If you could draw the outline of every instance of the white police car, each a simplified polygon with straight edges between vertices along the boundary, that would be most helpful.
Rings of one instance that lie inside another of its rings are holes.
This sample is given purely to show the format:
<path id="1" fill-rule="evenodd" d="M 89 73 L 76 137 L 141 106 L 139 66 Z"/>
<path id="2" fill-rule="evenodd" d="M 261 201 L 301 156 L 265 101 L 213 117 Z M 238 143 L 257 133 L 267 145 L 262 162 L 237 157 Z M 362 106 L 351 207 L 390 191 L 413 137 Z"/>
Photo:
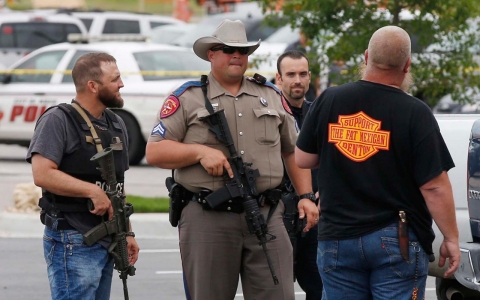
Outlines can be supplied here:
<path id="1" fill-rule="evenodd" d="M 64 14 L 59 14 L 53 15 L 30 12 L 12 12 L 10 13 L 2 13 L 0 20 L 0 67 L 8 67 L 23 57 L 30 52 L 44 46 L 57 43 L 66 42 L 68 34 L 76 33 L 81 34 L 87 34 L 87 29 L 81 21 L 74 17 Z"/>
<path id="2" fill-rule="evenodd" d="M 189 49 L 173 46 L 132 42 L 97 42 L 99 43 L 81 44 L 62 43 L 43 47 L 33 52 L 16 63 L 9 70 L 0 70 L 1 81 L 0 86 L 0 143 L 28 145 L 33 134 L 35 123 L 39 116 L 50 106 L 60 103 L 70 103 L 75 96 L 75 90 L 70 72 L 78 57 L 89 52 L 105 52 L 115 56 L 125 87 L 120 90 L 125 103 L 124 108 L 115 110 L 124 120 L 129 131 L 130 145 L 129 151 L 131 164 L 138 164 L 145 155 L 145 144 L 155 122 L 156 116 L 165 98 L 172 90 L 188 80 L 199 80 L 201 74 L 208 74 L 210 68 L 209 63 L 200 59 Z"/>
<path id="3" fill-rule="evenodd" d="M 181 25 L 186 24 L 185 22 L 172 17 L 156 15 L 121 12 L 102 11 L 100 12 L 70 12 L 71 15 L 81 20 L 85 25 L 90 35 L 95 36 L 106 34 L 139 34 L 147 36 L 150 36 L 152 29 L 165 25 Z"/>

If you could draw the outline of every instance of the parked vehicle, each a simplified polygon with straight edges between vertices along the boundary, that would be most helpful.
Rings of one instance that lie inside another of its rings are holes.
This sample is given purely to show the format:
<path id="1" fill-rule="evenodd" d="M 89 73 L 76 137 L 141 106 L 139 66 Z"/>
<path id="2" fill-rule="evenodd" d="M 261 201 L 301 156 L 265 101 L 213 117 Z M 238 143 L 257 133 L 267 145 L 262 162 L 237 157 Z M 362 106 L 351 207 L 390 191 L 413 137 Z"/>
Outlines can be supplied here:
<path id="1" fill-rule="evenodd" d="M 155 43 L 167 44 L 174 45 L 176 44 L 176 40 L 191 30 L 197 25 L 193 23 L 186 23 L 181 25 L 180 24 L 166 25 L 156 27 L 151 30 L 150 38 L 150 42 Z"/>
<path id="2" fill-rule="evenodd" d="M 144 158 L 146 141 L 156 120 L 156 114 L 171 91 L 188 80 L 198 80 L 201 74 L 206 74 L 210 68 L 209 64 L 199 58 L 189 49 L 166 45 L 125 42 L 100 42 L 88 44 L 77 44 L 63 43 L 44 47 L 33 52 L 3 72 L 3 84 L 0 84 L 0 143 L 28 145 L 32 136 L 36 120 L 49 106 L 64 102 L 69 103 L 75 96 L 75 89 L 71 75 L 71 70 L 78 57 L 89 52 L 107 52 L 115 57 L 125 86 L 120 90 L 125 103 L 124 108 L 115 110 L 124 120 L 129 133 L 130 145 L 129 152 L 131 165 L 137 164 Z"/>
<path id="3" fill-rule="evenodd" d="M 473 89 L 468 89 L 466 93 L 472 101 L 471 103 L 460 103 L 452 99 L 452 95 L 449 94 L 442 97 L 439 101 L 431 110 L 435 113 L 442 114 L 442 113 L 449 114 L 473 114 L 480 113 L 480 92 L 479 88 L 471 88 Z"/>
<path id="4" fill-rule="evenodd" d="M 86 34 L 87 30 L 82 22 L 71 16 L 64 14 L 47 14 L 33 13 L 14 12 L 2 14 L 0 20 L 0 68 L 4 68 L 8 67 L 32 51 L 41 47 L 57 43 L 67 42 L 68 34 L 75 33 Z"/>
<path id="5" fill-rule="evenodd" d="M 165 25 L 181 25 L 186 23 L 173 17 L 145 14 L 140 14 L 125 12 L 118 12 L 102 11 L 100 12 L 70 12 L 71 15 L 81 20 L 86 26 L 89 35 L 96 36 L 104 34 L 139 34 L 147 36 L 151 36 L 151 30 L 154 28 Z"/>
<path id="6" fill-rule="evenodd" d="M 475 164 L 475 160 L 471 159 L 471 152 L 478 152 L 476 143 L 479 143 L 480 131 L 479 116 L 470 114 L 435 114 L 436 118 L 444 139 L 453 158 L 456 167 L 448 172 L 453 191 L 455 203 L 457 224 L 459 229 L 462 252 L 462 261 L 460 267 L 452 278 L 442 278 L 445 268 L 438 268 L 439 248 L 443 237 L 438 228 L 434 226 L 436 236 L 433 245 L 436 261 L 429 264 L 429 275 L 436 277 L 436 291 L 438 300 L 473 299 L 480 299 L 480 275 L 479 270 L 480 252 L 476 249 L 480 249 L 479 221 L 480 217 L 478 202 L 480 198 L 480 174 L 475 166 L 470 166 L 470 163 Z M 473 168 L 475 169 L 473 174 L 468 170 Z"/>
<path id="7" fill-rule="evenodd" d="M 471 234 L 468 240 L 462 240 L 460 244 L 461 254 L 462 255 L 459 269 L 455 274 L 455 278 L 463 287 L 456 292 L 463 295 L 470 295 L 476 299 L 480 299 L 480 201 L 480 174 L 478 174 L 479 169 L 480 147 L 480 120 L 476 120 L 471 128 L 471 132 L 469 142 L 467 184 L 467 197 L 469 224 L 471 230 Z M 462 292 L 464 286 L 470 290 Z"/>
<path id="8" fill-rule="evenodd" d="M 241 10 L 234 12 L 222 13 L 208 16 L 197 24 L 194 28 L 179 38 L 173 43 L 176 45 L 191 48 L 197 39 L 204 36 L 211 35 L 220 24 L 226 19 L 242 21 L 245 26 L 246 33 L 248 41 L 258 41 L 259 39 L 264 40 L 269 36 L 275 32 L 278 28 L 262 23 L 265 17 L 260 10 Z"/>
<path id="9" fill-rule="evenodd" d="M 258 73 L 266 77 L 269 81 L 274 82 L 277 69 L 276 63 L 278 58 L 285 50 L 289 44 L 299 40 L 299 28 L 292 29 L 290 25 L 286 25 L 279 28 L 267 38 L 261 42 L 260 46 L 249 58 L 250 67 L 248 71 L 253 74 Z"/>

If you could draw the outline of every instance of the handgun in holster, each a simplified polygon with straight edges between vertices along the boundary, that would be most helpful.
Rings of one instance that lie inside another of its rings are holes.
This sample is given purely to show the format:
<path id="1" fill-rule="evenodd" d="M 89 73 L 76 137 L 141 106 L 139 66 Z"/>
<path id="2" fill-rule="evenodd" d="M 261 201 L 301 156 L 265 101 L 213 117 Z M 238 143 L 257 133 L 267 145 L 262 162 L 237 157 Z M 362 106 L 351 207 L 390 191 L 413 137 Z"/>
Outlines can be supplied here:
<path id="1" fill-rule="evenodd" d="M 166 186 L 169 192 L 169 221 L 173 227 L 178 227 L 178 222 L 181 216 L 181 213 L 183 209 L 188 203 L 192 199 L 193 194 L 178 183 L 171 177 L 167 177 L 166 180 Z"/>
<path id="2" fill-rule="evenodd" d="M 284 204 L 285 208 L 284 219 L 283 217 L 285 227 L 291 239 L 296 237 L 297 233 L 302 232 L 302 238 L 304 235 L 303 230 L 306 225 L 306 218 L 302 219 L 299 219 L 298 204 L 299 199 L 295 192 L 284 192 L 281 199 Z"/>
<path id="3" fill-rule="evenodd" d="M 400 252 L 402 257 L 405 261 L 409 261 L 409 241 L 408 222 L 406 217 L 406 213 L 403 211 L 399 211 L 398 232 L 398 236 Z"/>
<path id="4" fill-rule="evenodd" d="M 296 252 L 297 254 L 297 249 L 298 233 L 302 231 L 302 237 L 306 236 L 302 229 L 306 226 L 306 218 L 302 219 L 299 219 L 298 204 L 299 199 L 295 192 L 290 191 L 283 191 L 281 199 L 285 206 L 285 210 L 283 219 L 285 227 L 289 236 L 292 246 L 293 251 L 294 269 L 295 271 L 295 266 L 297 263 Z M 296 275 L 294 272 L 294 281 L 296 281 Z"/>

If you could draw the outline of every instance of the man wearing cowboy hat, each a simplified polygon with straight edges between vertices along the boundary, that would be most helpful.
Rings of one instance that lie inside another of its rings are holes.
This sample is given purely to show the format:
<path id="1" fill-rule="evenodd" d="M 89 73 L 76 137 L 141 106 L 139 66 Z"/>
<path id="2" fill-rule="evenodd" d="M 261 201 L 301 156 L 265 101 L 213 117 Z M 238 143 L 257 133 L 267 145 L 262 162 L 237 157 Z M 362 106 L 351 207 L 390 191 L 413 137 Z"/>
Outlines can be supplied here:
<path id="1" fill-rule="evenodd" d="M 267 249 L 280 283 L 275 286 L 265 255 L 255 235 L 250 234 L 240 197 L 229 199 L 213 209 L 202 203 L 201 198 L 224 187 L 234 175 L 227 159 L 230 155 L 227 147 L 209 130 L 210 126 L 201 119 L 210 115 L 209 109 L 215 111 L 224 110 L 236 151 L 241 158 L 260 174 L 255 183 L 259 195 L 273 195 L 271 191 L 281 184 L 283 173 L 282 157 L 287 166 L 287 170 L 298 193 L 308 195 L 312 192 L 310 171 L 297 168 L 294 159 L 294 149 L 297 136 L 295 122 L 290 110 L 276 87 L 244 76 L 248 63 L 248 56 L 259 47 L 260 41 L 251 44 L 247 40 L 244 26 L 241 21 L 224 20 L 211 36 L 198 39 L 193 46 L 194 52 L 201 58 L 211 62 L 211 69 L 203 94 L 201 81 L 187 82 L 171 94 L 165 101 L 158 115 L 158 122 L 153 129 L 146 148 L 146 159 L 149 164 L 162 168 L 175 169 L 174 180 L 194 196 L 183 209 L 178 225 L 182 261 L 187 299 L 223 300 L 235 298 L 240 273 L 245 299 L 294 299 L 292 247 L 283 223 L 284 205 L 280 202 L 276 206 L 274 196 L 259 204 L 260 210 L 268 224 L 268 233 L 276 237 L 267 244 Z M 319 213 L 315 203 L 306 196 L 299 203 L 300 216 L 307 218 L 306 232 L 317 223 Z"/>

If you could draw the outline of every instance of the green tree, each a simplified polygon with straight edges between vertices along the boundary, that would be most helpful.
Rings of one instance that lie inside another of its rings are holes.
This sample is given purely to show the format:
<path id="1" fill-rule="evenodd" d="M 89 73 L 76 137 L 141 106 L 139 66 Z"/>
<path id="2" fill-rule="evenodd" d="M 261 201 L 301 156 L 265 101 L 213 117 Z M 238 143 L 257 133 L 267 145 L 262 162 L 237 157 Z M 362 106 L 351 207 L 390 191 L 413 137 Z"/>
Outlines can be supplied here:
<path id="1" fill-rule="evenodd" d="M 431 106 L 435 105 L 443 95 L 452 94 L 454 100 L 461 102 L 471 101 L 471 96 L 466 92 L 469 87 L 480 87 L 479 65 L 480 47 L 480 34 L 478 33 L 480 17 L 480 3 L 476 0 L 381 0 L 377 1 L 357 0 L 285 0 L 282 9 L 283 16 L 292 27 L 301 29 L 311 40 L 312 44 L 318 51 L 312 54 L 320 70 L 325 70 L 329 63 L 335 60 L 345 60 L 350 67 L 343 78 L 344 82 L 359 78 L 358 68 L 363 62 L 363 54 L 374 31 L 383 26 L 396 25 L 405 29 L 411 35 L 413 51 L 411 71 L 414 77 L 414 85 L 410 92 L 425 101 Z M 277 4 L 277 0 L 260 0 L 265 10 L 273 9 Z"/>

